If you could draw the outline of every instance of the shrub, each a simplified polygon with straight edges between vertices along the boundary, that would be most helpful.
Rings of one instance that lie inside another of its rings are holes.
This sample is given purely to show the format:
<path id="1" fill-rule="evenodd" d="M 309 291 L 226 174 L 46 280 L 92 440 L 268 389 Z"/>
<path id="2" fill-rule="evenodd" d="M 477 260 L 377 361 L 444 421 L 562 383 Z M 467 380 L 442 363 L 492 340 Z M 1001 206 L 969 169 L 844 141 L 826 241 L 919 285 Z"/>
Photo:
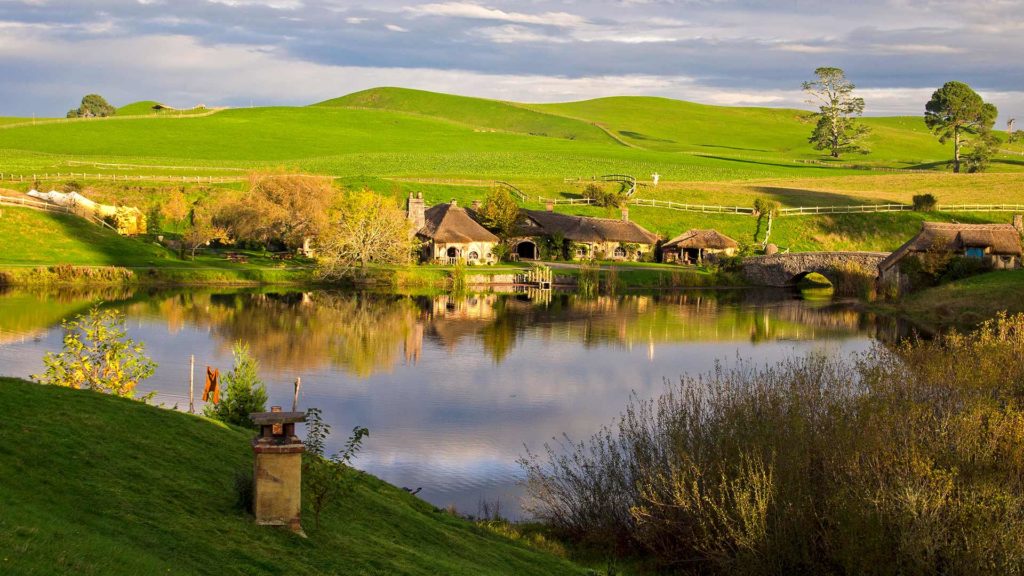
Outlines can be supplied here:
<path id="1" fill-rule="evenodd" d="M 351 489 L 353 474 L 351 467 L 351 461 L 361 448 L 362 440 L 369 435 L 368 429 L 361 427 L 354 428 L 342 451 L 330 457 L 325 456 L 325 443 L 330 434 L 330 426 L 323 422 L 321 410 L 312 407 L 307 413 L 306 425 L 307 435 L 305 443 L 306 451 L 303 455 L 303 480 L 313 508 L 316 528 L 320 528 L 320 514 L 326 506 Z"/>
<path id="2" fill-rule="evenodd" d="M 222 400 L 218 404 L 209 403 L 204 408 L 204 415 L 234 425 L 254 429 L 259 429 L 250 417 L 251 413 L 265 411 L 268 397 L 265 386 L 258 374 L 259 362 L 251 356 L 248 346 L 237 342 L 233 348 L 234 368 L 223 377 L 224 391 Z"/>
<path id="3" fill-rule="evenodd" d="M 1024 315 L 990 321 L 968 336 L 952 333 L 930 341 L 908 341 L 888 347 L 881 345 L 847 359 L 813 355 L 763 367 L 741 363 L 697 378 L 685 377 L 654 400 L 633 399 L 620 419 L 585 442 L 564 441 L 522 458 L 534 512 L 564 537 L 610 550 L 644 555 L 667 567 L 703 574 L 1016 574 L 1024 563 L 1024 414 Z"/>
<path id="4" fill-rule="evenodd" d="M 937 199 L 933 194 L 922 194 L 912 196 L 913 207 L 915 211 L 924 212 L 931 212 L 935 210 L 937 205 Z"/>
<path id="5" fill-rule="evenodd" d="M 145 354 L 144 344 L 138 343 L 127 337 L 124 314 L 114 310 L 104 310 L 94 307 L 87 313 L 61 323 L 64 332 L 63 349 L 60 353 L 49 352 L 44 356 L 45 373 L 31 377 L 43 384 L 99 391 L 123 397 L 133 397 L 136 386 L 154 373 L 156 366 Z"/>

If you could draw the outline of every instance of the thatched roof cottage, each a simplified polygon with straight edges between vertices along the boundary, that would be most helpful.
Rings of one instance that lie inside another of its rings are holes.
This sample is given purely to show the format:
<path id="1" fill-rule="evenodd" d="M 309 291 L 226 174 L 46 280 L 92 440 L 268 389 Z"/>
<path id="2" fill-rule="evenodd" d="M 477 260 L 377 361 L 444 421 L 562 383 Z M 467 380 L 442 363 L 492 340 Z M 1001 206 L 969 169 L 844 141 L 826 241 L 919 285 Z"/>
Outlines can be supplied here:
<path id="1" fill-rule="evenodd" d="M 417 230 L 416 235 L 423 243 L 421 258 L 427 262 L 454 263 L 461 260 L 469 264 L 493 264 L 496 260 L 493 250 L 499 241 L 498 237 L 479 224 L 468 212 L 465 208 L 458 206 L 455 200 L 445 204 L 439 204 L 426 209 L 421 195 L 415 198 L 410 196 L 408 203 L 408 216 Z"/>
<path id="2" fill-rule="evenodd" d="M 733 239 L 713 229 L 691 229 L 665 243 L 662 247 L 663 262 L 677 262 L 686 264 L 703 262 L 708 259 L 712 259 L 722 256 L 734 256 L 738 251 L 740 244 Z"/>
<path id="3" fill-rule="evenodd" d="M 539 256 L 537 237 L 558 238 L 571 245 L 570 258 L 591 258 L 623 260 L 640 258 L 653 249 L 659 237 L 628 219 L 628 209 L 623 209 L 623 219 L 596 218 L 556 213 L 552 211 L 524 210 L 518 238 L 513 242 L 513 253 L 524 259 L 533 259 Z"/>
<path id="4" fill-rule="evenodd" d="M 1022 247 L 1021 232 L 1011 224 L 971 224 L 923 222 L 921 229 L 914 237 L 900 247 L 879 264 L 880 277 L 882 281 L 900 281 L 901 265 L 908 257 L 929 252 L 948 252 L 956 255 L 979 258 L 984 260 L 995 269 L 1009 269 L 1021 267 Z"/>

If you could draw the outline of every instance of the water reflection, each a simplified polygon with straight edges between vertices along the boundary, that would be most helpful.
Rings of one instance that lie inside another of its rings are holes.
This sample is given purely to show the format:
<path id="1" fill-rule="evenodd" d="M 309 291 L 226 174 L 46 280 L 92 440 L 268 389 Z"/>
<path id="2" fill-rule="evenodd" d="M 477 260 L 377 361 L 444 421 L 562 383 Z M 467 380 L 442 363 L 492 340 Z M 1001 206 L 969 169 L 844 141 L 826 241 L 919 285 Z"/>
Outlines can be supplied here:
<path id="1" fill-rule="evenodd" d="M 363 424 L 372 431 L 359 465 L 395 484 L 423 488 L 422 496 L 439 505 L 453 504 L 473 513 L 479 497 L 502 498 L 509 510 L 518 496 L 516 459 L 524 443 L 535 447 L 563 431 L 582 438 L 614 419 L 632 391 L 652 397 L 669 377 L 712 369 L 715 360 L 742 357 L 766 362 L 816 349 L 831 353 L 864 349 L 880 332 L 885 339 L 900 335 L 901 328 L 831 301 L 807 303 L 786 292 L 736 291 L 584 298 L 568 294 L 529 294 L 416 297 L 387 294 L 316 291 L 195 291 L 32 293 L 11 291 L 0 296 L 0 374 L 24 376 L 40 370 L 42 353 L 60 347 L 59 320 L 86 309 L 97 300 L 126 311 L 131 337 L 144 342 L 161 367 L 141 391 L 155 390 L 161 403 L 187 408 L 188 358 L 195 354 L 197 366 L 229 367 L 231 344 L 245 340 L 262 365 L 273 403 L 290 403 L 290 383 L 296 375 L 304 379 L 304 406 L 320 406 L 336 431 Z"/>

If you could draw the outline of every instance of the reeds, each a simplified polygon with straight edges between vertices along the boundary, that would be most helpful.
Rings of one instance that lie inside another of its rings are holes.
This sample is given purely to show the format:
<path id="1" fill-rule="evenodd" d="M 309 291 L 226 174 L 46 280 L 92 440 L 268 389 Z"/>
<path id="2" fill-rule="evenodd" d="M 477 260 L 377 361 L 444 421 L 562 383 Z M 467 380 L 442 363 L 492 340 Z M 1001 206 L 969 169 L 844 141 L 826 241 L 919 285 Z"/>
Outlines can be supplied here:
<path id="1" fill-rule="evenodd" d="M 764 367 L 741 362 L 700 377 L 684 377 L 654 400 L 633 398 L 618 422 L 580 444 L 564 439 L 522 459 L 534 513 L 571 541 L 649 558 L 678 572 L 722 574 L 1021 574 L 1024 563 L 1024 315 L 991 321 L 970 335 L 952 334 L 933 341 L 914 341 L 845 358 L 811 355 Z"/>

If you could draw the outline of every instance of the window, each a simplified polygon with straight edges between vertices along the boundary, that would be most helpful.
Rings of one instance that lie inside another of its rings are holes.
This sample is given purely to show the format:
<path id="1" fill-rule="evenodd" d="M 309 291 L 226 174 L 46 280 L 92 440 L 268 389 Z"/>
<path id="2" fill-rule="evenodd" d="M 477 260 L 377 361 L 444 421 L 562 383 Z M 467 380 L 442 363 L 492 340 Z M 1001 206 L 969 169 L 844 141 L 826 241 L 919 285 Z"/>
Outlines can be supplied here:
<path id="1" fill-rule="evenodd" d="M 479 260 L 479 256 L 478 252 L 474 251 L 473 251 L 469 253 L 468 258 L 470 260 Z"/>
<path id="2" fill-rule="evenodd" d="M 584 245 L 578 245 L 576 248 L 576 257 L 586 257 L 588 254 L 588 246 Z"/>
<path id="3" fill-rule="evenodd" d="M 625 249 L 623 247 L 619 246 L 615 249 L 614 254 L 616 258 L 625 258 L 627 254 Z"/>

